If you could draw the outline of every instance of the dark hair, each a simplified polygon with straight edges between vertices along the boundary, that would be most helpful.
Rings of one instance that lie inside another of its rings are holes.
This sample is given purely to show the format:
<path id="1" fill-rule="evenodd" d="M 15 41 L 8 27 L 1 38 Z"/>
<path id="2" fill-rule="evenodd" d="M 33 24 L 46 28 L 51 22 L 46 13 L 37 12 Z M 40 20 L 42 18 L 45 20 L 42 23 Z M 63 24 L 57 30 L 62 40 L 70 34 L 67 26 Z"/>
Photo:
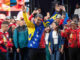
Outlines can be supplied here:
<path id="1" fill-rule="evenodd" d="M 77 18 L 79 21 L 79 16 L 76 14 L 75 13 L 72 17 L 72 19 Z"/>
<path id="2" fill-rule="evenodd" d="M 60 33 L 59 24 L 57 22 L 53 22 L 56 24 L 57 28 L 57 33 L 61 34 Z"/>
<path id="3" fill-rule="evenodd" d="M 59 26 L 60 25 L 56 22 L 53 22 L 57 25 L 55 26 Z"/>

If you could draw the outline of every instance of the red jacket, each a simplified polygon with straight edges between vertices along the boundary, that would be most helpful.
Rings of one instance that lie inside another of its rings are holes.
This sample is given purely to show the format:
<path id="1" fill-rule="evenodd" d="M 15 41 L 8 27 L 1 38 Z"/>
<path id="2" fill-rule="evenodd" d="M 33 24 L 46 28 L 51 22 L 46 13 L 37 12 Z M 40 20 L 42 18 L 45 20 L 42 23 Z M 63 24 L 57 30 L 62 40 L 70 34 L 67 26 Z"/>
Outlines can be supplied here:
<path id="1" fill-rule="evenodd" d="M 43 32 L 40 42 L 40 48 L 45 48 L 45 32 Z"/>
<path id="2" fill-rule="evenodd" d="M 62 25 L 64 21 L 64 19 L 61 19 L 59 25 Z"/>
<path id="3" fill-rule="evenodd" d="M 77 41 L 78 43 L 78 37 L 77 39 L 78 34 L 77 33 L 77 29 L 73 30 L 71 30 L 71 32 L 68 43 L 69 45 L 69 47 L 74 48 L 78 46 Z"/>
<path id="4" fill-rule="evenodd" d="M 64 43 L 64 47 L 68 48 L 68 41 L 70 33 L 70 29 L 65 29 L 63 33 L 63 31 L 61 31 L 61 35 L 64 39 L 65 37 Z"/>
<path id="5" fill-rule="evenodd" d="M 0 32 L 0 48 L 1 52 L 7 52 L 7 48 L 9 48 L 13 46 L 14 45 L 10 43 L 12 42 L 9 41 L 9 36 L 8 32 L 2 33 L 4 32 Z M 7 40 L 5 44 L 4 40 Z"/>
<path id="6" fill-rule="evenodd" d="M 77 29 L 77 33 L 78 43 L 78 48 L 80 48 L 80 28 Z"/>
<path id="7" fill-rule="evenodd" d="M 34 15 L 32 13 L 31 16 L 30 15 L 29 20 L 31 20 L 32 19 Z"/>

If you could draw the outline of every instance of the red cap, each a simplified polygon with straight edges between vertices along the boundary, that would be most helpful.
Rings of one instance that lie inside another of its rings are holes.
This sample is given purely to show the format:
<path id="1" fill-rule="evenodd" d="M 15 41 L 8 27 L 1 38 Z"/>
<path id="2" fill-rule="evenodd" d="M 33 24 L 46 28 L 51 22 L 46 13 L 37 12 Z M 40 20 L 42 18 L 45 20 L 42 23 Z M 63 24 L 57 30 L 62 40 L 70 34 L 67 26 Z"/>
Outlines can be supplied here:
<path id="1" fill-rule="evenodd" d="M 68 19 L 67 22 L 71 21 L 72 20 Z"/>

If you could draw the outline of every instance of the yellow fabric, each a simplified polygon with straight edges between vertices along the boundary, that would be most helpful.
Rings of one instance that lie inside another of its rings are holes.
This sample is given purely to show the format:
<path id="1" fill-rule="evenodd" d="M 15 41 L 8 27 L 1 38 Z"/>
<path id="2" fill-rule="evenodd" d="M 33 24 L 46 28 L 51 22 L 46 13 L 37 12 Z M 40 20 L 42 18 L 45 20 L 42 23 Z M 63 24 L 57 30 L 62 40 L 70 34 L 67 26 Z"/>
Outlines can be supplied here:
<path id="1" fill-rule="evenodd" d="M 47 22 L 43 22 L 44 27 L 47 27 L 49 25 L 47 24 L 51 22 L 48 21 Z"/>
<path id="2" fill-rule="evenodd" d="M 23 15 L 25 22 L 26 23 L 28 30 L 28 35 L 29 35 L 28 38 L 30 41 L 32 37 L 34 35 L 34 32 L 35 32 L 35 25 L 29 20 L 27 16 L 27 13 L 23 13 Z M 31 35 L 31 36 L 30 35 Z M 30 36 L 30 37 L 29 37 Z"/>
<path id="3" fill-rule="evenodd" d="M 52 17 L 50 18 L 55 20 L 58 14 L 56 14 Z"/>
<path id="4" fill-rule="evenodd" d="M 51 44 L 49 41 L 49 46 L 50 48 Z"/>

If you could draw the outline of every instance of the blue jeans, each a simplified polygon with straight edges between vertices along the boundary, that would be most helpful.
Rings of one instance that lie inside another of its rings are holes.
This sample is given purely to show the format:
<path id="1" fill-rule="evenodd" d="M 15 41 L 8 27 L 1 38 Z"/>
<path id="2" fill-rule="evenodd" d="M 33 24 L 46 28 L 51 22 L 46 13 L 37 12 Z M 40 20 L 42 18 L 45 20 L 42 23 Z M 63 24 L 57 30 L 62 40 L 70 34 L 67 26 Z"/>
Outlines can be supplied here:
<path id="1" fill-rule="evenodd" d="M 21 54 L 16 52 L 14 53 L 15 55 L 14 56 L 14 60 L 21 60 Z"/>
<path id="2" fill-rule="evenodd" d="M 60 52 L 59 51 L 55 51 L 51 56 L 51 60 L 60 60 Z"/>

